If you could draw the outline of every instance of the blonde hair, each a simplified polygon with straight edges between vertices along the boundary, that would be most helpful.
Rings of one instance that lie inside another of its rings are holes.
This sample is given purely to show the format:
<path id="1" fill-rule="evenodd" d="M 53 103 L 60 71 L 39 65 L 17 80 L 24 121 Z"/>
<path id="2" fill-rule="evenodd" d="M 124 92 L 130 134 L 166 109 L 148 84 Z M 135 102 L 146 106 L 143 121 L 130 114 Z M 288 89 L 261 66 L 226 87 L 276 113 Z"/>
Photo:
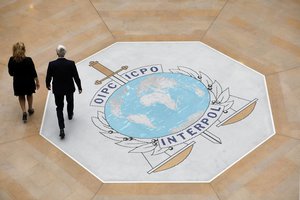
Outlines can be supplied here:
<path id="1" fill-rule="evenodd" d="M 25 57 L 25 53 L 26 51 L 25 46 L 23 42 L 17 42 L 17 43 L 13 45 L 13 59 L 17 62 L 21 62 Z"/>

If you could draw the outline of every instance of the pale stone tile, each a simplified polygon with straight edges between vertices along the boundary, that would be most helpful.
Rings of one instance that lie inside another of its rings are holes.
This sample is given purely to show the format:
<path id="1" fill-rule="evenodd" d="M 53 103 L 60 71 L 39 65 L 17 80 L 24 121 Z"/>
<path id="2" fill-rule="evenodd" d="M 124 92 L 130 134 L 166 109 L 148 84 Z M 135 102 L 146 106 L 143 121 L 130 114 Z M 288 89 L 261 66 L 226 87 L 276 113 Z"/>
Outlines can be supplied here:
<path id="1" fill-rule="evenodd" d="M 300 95 L 300 81 L 299 77 L 300 73 L 300 67 L 290 70 L 279 73 L 272 74 L 267 76 L 267 81 L 270 99 L 273 110 L 273 115 L 275 123 L 276 131 L 277 133 L 300 139 L 300 107 L 299 103 Z"/>
<path id="2" fill-rule="evenodd" d="M 8 193 L 18 199 L 15 193 L 21 194 L 23 193 L 31 198 L 27 199 L 62 199 L 66 198 L 74 193 L 80 194 L 90 198 L 94 194 L 97 192 L 101 185 L 101 182 L 53 146 L 39 136 L 33 136 L 20 141 L 0 145 L 0 155 L 7 156 L 0 159 L 0 182 L 7 188 L 3 191 L 8 191 Z"/>
<path id="3" fill-rule="evenodd" d="M 32 182 L 33 182 L 36 187 L 44 187 L 51 183 L 51 182 L 55 180 L 55 175 L 49 171 L 49 167 L 45 166 L 44 165 L 39 163 L 30 170 L 30 172 L 27 172 L 27 178 Z"/>
<path id="4" fill-rule="evenodd" d="M 51 172 L 55 174 L 61 178 L 61 179 L 65 179 L 71 181 L 70 178 L 72 178 L 72 184 L 74 185 L 79 184 L 84 186 L 91 191 L 96 192 L 99 188 L 102 183 L 100 181 L 87 171 L 66 155 L 47 141 L 39 136 L 34 137 L 26 138 L 26 142 L 38 152 L 42 155 L 38 156 L 40 160 L 46 160 L 42 162 L 47 162 L 47 169 L 51 167 Z"/>
<path id="5" fill-rule="evenodd" d="M 246 2 L 242 1 L 228 1 L 226 5 L 203 39 L 204 42 L 218 49 L 254 69 L 265 74 L 285 70 L 299 65 L 300 59 L 300 45 L 298 24 L 300 19 L 299 12 L 300 6 L 298 2 L 293 0 L 285 1 L 275 0 L 277 1 L 250 1 Z M 276 14 L 270 14 L 276 11 Z"/>
<path id="6" fill-rule="evenodd" d="M 4 192 L 1 188 L 0 190 L 0 199 L 11 200 L 13 199 L 11 195 L 5 191 Z"/>
<path id="7" fill-rule="evenodd" d="M 64 199 L 68 197 L 72 192 L 71 188 L 69 187 L 70 185 L 63 183 L 65 182 L 60 182 L 56 181 L 56 182 L 50 184 L 46 187 L 44 188 L 43 193 L 39 198 L 42 199 L 52 200 L 53 199 Z"/>
<path id="8" fill-rule="evenodd" d="M 24 2 L 14 1 L 4 5 L 0 8 L 1 16 L 0 21 L 1 25 L 0 34 L 6 40 L 2 40 L 0 47 L 1 56 L 0 63 L 6 64 L 11 53 L 12 45 L 17 41 L 23 41 L 27 48 L 27 55 L 32 57 L 38 67 L 43 65 L 45 67 L 50 60 L 56 58 L 55 49 L 58 44 L 62 43 L 66 44 L 68 50 L 77 49 L 79 45 L 85 44 L 88 40 L 97 37 L 97 41 L 90 45 L 97 46 L 99 49 L 104 47 L 101 43 L 106 40 L 112 40 L 113 38 L 96 11 L 93 6 L 89 1 L 80 1 L 76 3 L 56 1 L 42 2 L 44 1 Z M 96 30 L 98 30 L 98 34 L 85 39 L 87 41 L 83 43 L 81 38 Z M 89 55 L 94 52 L 88 52 L 90 48 L 86 46 L 85 49 L 81 49 L 82 53 L 86 51 Z M 102 38 L 98 37 L 102 34 Z M 75 58 L 71 57 L 72 59 L 76 60 Z"/>
<path id="9" fill-rule="evenodd" d="M 289 152 L 286 154 L 286 158 L 291 162 L 292 162 L 300 167 L 300 145 L 298 145 Z M 300 182 L 300 178 L 299 176 L 299 180 Z M 300 188 L 300 185 L 299 186 Z"/>
<path id="10" fill-rule="evenodd" d="M 299 141 L 287 137 L 276 135 L 268 141 L 235 165 L 217 178 L 211 183 L 215 191 L 221 199 L 281 199 L 285 197 L 290 197 L 290 199 L 294 199 L 297 197 L 299 189 L 297 184 L 299 177 L 299 166 L 289 159 L 288 155 L 295 151 L 299 145 Z M 283 193 L 285 189 L 287 193 Z"/>
<path id="11" fill-rule="evenodd" d="M 92 2 L 114 36 L 119 40 L 192 40 L 190 39 L 199 40 L 218 14 L 226 2 L 221 0 L 207 1 L 187 1 L 173 2 L 159 1 L 155 2 L 139 1 L 128 1 L 125 3 L 122 1 L 105 1 L 93 0 Z"/>
<path id="12" fill-rule="evenodd" d="M 65 200 L 85 200 L 85 199 L 87 200 L 92 199 L 95 195 L 95 194 L 89 191 L 78 190 L 78 191 L 73 192 L 73 193 L 65 198 Z"/>
<path id="13" fill-rule="evenodd" d="M 163 200 L 180 199 L 199 200 L 203 199 L 208 200 L 218 200 L 218 198 L 209 184 L 104 184 L 93 200 L 115 199 L 122 200 L 126 200 L 133 199 L 131 200 L 140 199 L 147 199 L 152 200 L 156 199 Z"/>
<path id="14" fill-rule="evenodd" d="M 5 192 L 1 192 L 6 194 L 4 195 L 7 196 L 12 199 L 22 199 L 27 200 L 34 199 L 34 198 L 30 192 L 18 181 L 20 180 L 11 179 L 7 179 L 3 181 L 0 181 L 0 190 Z"/>

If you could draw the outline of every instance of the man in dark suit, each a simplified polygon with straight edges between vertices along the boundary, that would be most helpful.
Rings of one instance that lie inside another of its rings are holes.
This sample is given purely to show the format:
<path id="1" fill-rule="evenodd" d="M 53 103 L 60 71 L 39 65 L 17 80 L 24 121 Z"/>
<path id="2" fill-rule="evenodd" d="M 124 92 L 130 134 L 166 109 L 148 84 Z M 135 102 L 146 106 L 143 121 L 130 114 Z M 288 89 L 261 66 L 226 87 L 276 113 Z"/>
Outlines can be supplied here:
<path id="1" fill-rule="evenodd" d="M 68 118 L 70 121 L 73 117 L 74 102 L 73 95 L 75 91 L 74 80 L 78 88 L 79 94 L 82 92 L 81 81 L 79 77 L 77 69 L 74 61 L 64 58 L 66 52 L 66 48 L 60 44 L 56 50 L 59 59 L 49 62 L 46 78 L 46 86 L 48 90 L 51 90 L 51 86 L 50 84 L 52 80 L 52 87 L 55 99 L 56 109 L 59 127 L 60 129 L 60 136 L 63 140 L 65 136 L 64 128 L 65 128 L 63 112 L 64 104 L 64 96 L 66 96 Z"/>

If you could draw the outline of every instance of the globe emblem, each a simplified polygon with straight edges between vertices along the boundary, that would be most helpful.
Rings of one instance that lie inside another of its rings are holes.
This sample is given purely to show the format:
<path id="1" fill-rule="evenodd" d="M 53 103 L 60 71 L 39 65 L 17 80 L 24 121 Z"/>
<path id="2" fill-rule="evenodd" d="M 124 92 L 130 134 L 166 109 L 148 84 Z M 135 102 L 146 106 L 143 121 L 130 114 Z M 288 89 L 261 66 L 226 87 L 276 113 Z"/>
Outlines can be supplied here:
<path id="1" fill-rule="evenodd" d="M 129 137 L 136 138 L 142 138 L 146 139 L 162 137 L 182 130 L 198 120 L 204 114 L 210 103 L 210 95 L 205 85 L 198 80 L 180 73 L 157 73 L 137 78 L 118 88 L 109 98 L 105 106 L 105 117 L 109 125 L 115 130 Z"/>

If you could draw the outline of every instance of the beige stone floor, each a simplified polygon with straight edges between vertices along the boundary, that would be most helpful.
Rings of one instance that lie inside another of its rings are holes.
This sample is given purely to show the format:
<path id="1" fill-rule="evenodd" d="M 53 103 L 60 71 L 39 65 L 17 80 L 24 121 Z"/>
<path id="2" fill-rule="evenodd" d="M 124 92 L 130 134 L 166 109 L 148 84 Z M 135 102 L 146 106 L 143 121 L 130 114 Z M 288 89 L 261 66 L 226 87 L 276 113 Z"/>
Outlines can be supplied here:
<path id="1" fill-rule="evenodd" d="M 165 0 L 54 0 L 50 1 L 34 0 L 11 1 L 1 0 L 0 5 L 0 123 L 0 199 L 76 199 L 80 200 L 91 199 L 149 200 L 154 199 L 180 199 L 191 200 L 195 199 L 230 200 L 274 199 L 299 200 L 300 155 L 300 0 L 294 0 L 180 0 L 169 1 Z M 266 76 L 276 130 L 277 134 L 209 184 L 104 184 L 97 179 L 41 137 L 39 133 L 47 93 L 44 82 L 45 74 L 48 62 L 56 57 L 54 50 L 58 44 L 63 43 L 68 49 L 68 58 L 78 61 L 117 41 L 142 41 L 193 40 L 201 41 L 262 73 Z M 11 53 L 11 46 L 17 41 L 23 41 L 27 47 L 27 55 L 33 57 L 41 82 L 41 88 L 34 96 L 35 113 L 25 125 L 21 121 L 21 113 L 17 99 L 12 92 L 12 79 L 7 72 L 7 63 Z"/>

